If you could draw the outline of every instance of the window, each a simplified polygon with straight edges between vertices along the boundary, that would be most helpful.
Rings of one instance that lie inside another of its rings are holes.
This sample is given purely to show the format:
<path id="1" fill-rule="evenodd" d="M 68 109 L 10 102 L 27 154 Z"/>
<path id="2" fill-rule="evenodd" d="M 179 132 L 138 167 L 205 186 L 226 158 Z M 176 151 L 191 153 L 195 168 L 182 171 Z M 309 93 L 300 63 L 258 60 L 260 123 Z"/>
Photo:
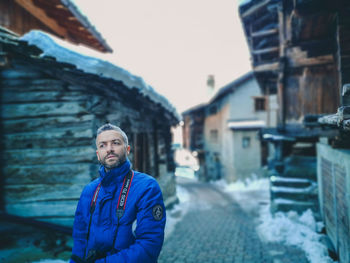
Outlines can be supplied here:
<path id="1" fill-rule="evenodd" d="M 251 138 L 249 137 L 243 137 L 242 140 L 242 148 L 249 148 L 251 143 Z"/>
<path id="2" fill-rule="evenodd" d="M 266 101 L 265 97 L 255 97 L 254 100 L 255 111 L 266 111 Z"/>
<path id="3" fill-rule="evenodd" d="M 216 130 L 210 130 L 210 141 L 213 143 L 217 143 L 218 141 L 218 130 L 214 129 Z"/>

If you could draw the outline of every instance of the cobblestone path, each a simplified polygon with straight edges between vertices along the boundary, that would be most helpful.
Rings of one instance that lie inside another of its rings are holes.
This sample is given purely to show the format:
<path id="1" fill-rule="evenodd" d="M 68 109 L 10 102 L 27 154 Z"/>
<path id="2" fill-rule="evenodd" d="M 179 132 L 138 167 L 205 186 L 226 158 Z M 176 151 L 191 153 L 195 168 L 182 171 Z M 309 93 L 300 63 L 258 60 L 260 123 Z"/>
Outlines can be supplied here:
<path id="1" fill-rule="evenodd" d="M 257 217 L 258 213 L 255 211 L 248 213 L 241 209 L 239 205 L 229 196 L 222 192 L 217 188 L 209 184 L 191 181 L 187 179 L 177 178 L 179 185 L 183 187 L 189 192 L 191 199 L 188 211 L 180 222 L 176 225 L 174 230 L 167 239 L 166 239 L 158 261 L 160 263 L 190 263 L 194 262 L 203 263 L 258 263 L 262 262 L 281 263 L 306 263 L 308 262 L 303 251 L 295 247 L 288 247 L 281 244 L 268 244 L 261 242 L 256 231 Z"/>

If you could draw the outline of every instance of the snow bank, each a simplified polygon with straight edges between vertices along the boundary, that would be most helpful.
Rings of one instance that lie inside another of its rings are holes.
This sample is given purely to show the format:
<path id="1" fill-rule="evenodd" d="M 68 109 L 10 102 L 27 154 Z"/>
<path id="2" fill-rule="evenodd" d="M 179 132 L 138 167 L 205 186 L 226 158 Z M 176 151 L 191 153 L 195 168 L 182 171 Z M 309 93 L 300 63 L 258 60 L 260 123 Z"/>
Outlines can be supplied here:
<path id="1" fill-rule="evenodd" d="M 308 210 L 300 216 L 295 212 L 291 211 L 287 213 L 277 212 L 273 217 L 269 210 L 269 205 L 260 212 L 260 224 L 257 228 L 260 237 L 263 241 L 270 242 L 280 242 L 289 245 L 293 245 L 298 247 L 305 251 L 306 256 L 311 263 L 329 263 L 334 261 L 328 256 L 328 252 L 326 246 L 320 242 L 322 236 L 316 232 L 323 226 L 321 222 L 316 222 L 311 210 Z"/>
<path id="2" fill-rule="evenodd" d="M 304 251 L 310 263 L 332 263 L 333 261 L 328 255 L 327 247 L 321 241 L 322 235 L 317 233 L 323 226 L 323 222 L 316 222 L 311 210 L 308 210 L 299 216 L 296 212 L 292 211 L 287 213 L 278 212 L 273 216 L 270 212 L 269 198 L 269 178 L 260 179 L 254 177 L 243 181 L 239 181 L 235 183 L 228 184 L 223 180 L 213 183 L 231 195 L 240 205 L 245 211 L 248 206 L 250 210 L 255 209 L 259 209 L 259 220 L 257 230 L 261 240 L 265 242 L 277 242 L 298 247 Z M 256 200 L 256 196 L 262 197 L 264 202 L 266 202 L 264 206 L 260 206 L 258 201 Z"/>
<path id="3" fill-rule="evenodd" d="M 262 178 L 258 179 L 254 174 L 251 178 L 248 178 L 243 181 L 239 180 L 237 182 L 228 184 L 224 179 L 223 179 L 213 182 L 213 184 L 218 186 L 226 192 L 230 192 L 233 193 L 237 191 L 241 191 L 262 190 L 268 190 L 269 188 L 269 179 L 267 178 Z"/>

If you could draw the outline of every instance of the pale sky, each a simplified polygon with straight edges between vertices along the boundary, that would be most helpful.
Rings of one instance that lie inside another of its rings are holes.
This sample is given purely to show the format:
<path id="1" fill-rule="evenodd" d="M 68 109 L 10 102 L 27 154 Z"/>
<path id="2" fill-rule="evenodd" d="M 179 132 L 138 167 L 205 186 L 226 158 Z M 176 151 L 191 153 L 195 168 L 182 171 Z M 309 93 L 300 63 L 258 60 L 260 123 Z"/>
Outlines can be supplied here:
<path id="1" fill-rule="evenodd" d="M 242 29 L 242 25 L 238 15 L 238 9 L 237 0 L 147 0 L 98 0 L 74 0 L 75 4 L 80 8 L 82 12 L 102 35 L 115 52 L 108 58 L 116 65 L 124 68 L 133 74 L 141 77 L 159 93 L 167 98 L 177 109 L 179 113 L 193 106 L 207 101 L 208 95 L 206 81 L 209 74 L 215 75 L 216 89 L 218 89 L 242 75 L 251 70 L 248 48 Z"/>

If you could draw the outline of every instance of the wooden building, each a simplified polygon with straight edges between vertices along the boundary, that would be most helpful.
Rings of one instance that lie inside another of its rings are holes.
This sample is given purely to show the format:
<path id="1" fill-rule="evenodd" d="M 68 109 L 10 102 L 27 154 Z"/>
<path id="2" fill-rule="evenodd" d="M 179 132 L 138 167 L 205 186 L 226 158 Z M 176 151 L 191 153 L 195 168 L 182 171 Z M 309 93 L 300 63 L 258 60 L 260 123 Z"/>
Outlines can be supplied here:
<path id="1" fill-rule="evenodd" d="M 140 78 L 110 63 L 76 53 L 58 45 L 52 37 L 40 31 L 32 31 L 21 38 L 1 27 L 0 36 L 1 126 L 1 154 L 2 158 L 1 173 L 1 210 L 5 213 L 71 226 L 76 205 L 83 186 L 98 176 L 98 165 L 95 152 L 94 140 L 96 129 L 107 121 L 118 125 L 128 134 L 131 146 L 130 158 L 134 169 L 146 172 L 157 178 L 163 191 L 166 206 L 175 200 L 174 166 L 171 148 L 171 127 L 179 123 L 179 117 L 175 110 L 164 97 L 158 94 Z"/>
<path id="2" fill-rule="evenodd" d="M 270 172 L 274 179 L 271 188 L 273 209 L 287 210 L 292 209 L 301 211 L 309 207 L 324 220 L 327 232 L 338 255 L 340 262 L 350 262 L 350 235 L 349 231 L 350 211 L 350 171 L 348 166 L 349 160 L 350 139 L 348 129 L 349 86 L 350 80 L 350 2 L 345 0 L 299 0 L 295 1 L 267 0 L 248 1 L 240 5 L 239 10 L 251 55 L 254 73 L 265 94 L 277 93 L 279 103 L 278 126 L 274 129 L 264 130 L 264 138 L 276 146 L 276 156 Z"/>

